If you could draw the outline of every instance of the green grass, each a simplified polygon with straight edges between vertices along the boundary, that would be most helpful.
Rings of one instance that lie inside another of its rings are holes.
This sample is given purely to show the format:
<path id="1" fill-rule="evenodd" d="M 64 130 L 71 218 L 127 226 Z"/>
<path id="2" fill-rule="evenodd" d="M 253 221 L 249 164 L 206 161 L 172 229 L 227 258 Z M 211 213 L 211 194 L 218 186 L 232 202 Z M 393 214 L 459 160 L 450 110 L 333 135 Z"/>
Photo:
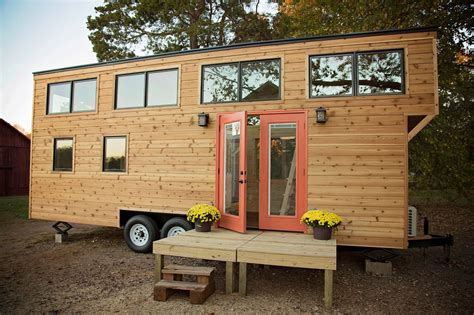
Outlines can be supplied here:
<path id="1" fill-rule="evenodd" d="M 28 219 L 28 196 L 10 196 L 8 197 L 0 197 L 0 214 L 2 215 L 6 214 L 9 215 L 13 215 L 20 218 L 24 219 Z"/>

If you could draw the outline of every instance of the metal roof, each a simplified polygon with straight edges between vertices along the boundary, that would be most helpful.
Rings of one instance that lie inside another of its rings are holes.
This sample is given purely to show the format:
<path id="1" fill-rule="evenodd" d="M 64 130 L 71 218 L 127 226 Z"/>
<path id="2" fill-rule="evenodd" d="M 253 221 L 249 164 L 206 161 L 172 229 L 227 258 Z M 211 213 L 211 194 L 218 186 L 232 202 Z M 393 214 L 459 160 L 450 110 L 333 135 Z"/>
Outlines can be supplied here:
<path id="1" fill-rule="evenodd" d="M 213 51 L 218 51 L 248 47 L 276 45 L 312 41 L 332 40 L 336 39 L 353 38 L 371 36 L 375 36 L 399 34 L 423 32 L 430 32 L 437 31 L 437 27 L 418 27 L 420 28 L 399 29 L 385 30 L 379 31 L 361 32 L 342 34 L 314 36 L 310 37 L 298 38 L 280 39 L 263 41 L 240 43 L 223 46 L 218 46 L 170 52 L 168 52 L 146 56 L 142 56 L 124 59 L 102 62 L 73 66 L 41 71 L 33 72 L 34 75 L 46 74 L 64 71 L 88 68 L 119 64 L 144 60 L 163 58 L 182 55 L 195 54 Z"/>

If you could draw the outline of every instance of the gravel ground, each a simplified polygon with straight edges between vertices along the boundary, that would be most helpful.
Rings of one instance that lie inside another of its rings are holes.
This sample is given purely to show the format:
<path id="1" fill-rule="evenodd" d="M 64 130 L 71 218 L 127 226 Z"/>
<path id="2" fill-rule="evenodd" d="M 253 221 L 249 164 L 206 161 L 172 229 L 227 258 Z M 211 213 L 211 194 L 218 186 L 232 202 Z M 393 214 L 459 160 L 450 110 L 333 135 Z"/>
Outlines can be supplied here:
<path id="1" fill-rule="evenodd" d="M 242 297 L 237 294 L 224 295 L 224 263 L 174 258 L 166 262 L 202 265 L 211 265 L 217 267 L 217 291 L 202 305 L 190 305 L 185 294 L 175 294 L 166 302 L 154 302 L 152 296 L 153 260 L 152 254 L 137 254 L 130 251 L 123 242 L 121 230 L 88 226 L 77 226 L 70 232 L 70 242 L 63 244 L 55 244 L 51 222 L 25 220 L 9 213 L 1 213 L 0 221 L 0 313 L 53 312 L 74 312 L 91 313 L 95 312 L 218 313 L 323 313 L 323 272 L 305 269 L 251 266 L 248 276 L 248 297 Z M 364 258 L 357 249 L 339 249 L 337 270 L 334 275 L 334 313 L 463 313 L 470 314 L 474 313 L 473 284 L 474 279 L 473 208 L 426 206 L 418 209 L 431 218 L 431 232 L 454 234 L 455 242 L 450 262 L 445 262 L 445 255 L 442 248 L 427 249 L 425 258 L 422 250 L 414 249 L 397 252 L 401 255 L 393 260 L 393 275 L 389 277 L 368 276 L 364 272 Z"/>

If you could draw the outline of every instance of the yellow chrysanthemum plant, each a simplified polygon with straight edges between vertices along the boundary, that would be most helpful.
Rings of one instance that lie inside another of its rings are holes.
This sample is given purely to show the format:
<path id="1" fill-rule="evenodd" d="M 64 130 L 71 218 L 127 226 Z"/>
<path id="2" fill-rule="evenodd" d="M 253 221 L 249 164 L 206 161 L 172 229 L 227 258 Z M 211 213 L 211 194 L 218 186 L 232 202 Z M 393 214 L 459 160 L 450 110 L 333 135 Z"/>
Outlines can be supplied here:
<path id="1" fill-rule="evenodd" d="M 308 226 L 313 227 L 314 238 L 319 239 L 327 240 L 331 238 L 332 230 L 337 228 L 342 222 L 342 218 L 336 214 L 328 211 L 320 210 L 308 210 L 301 218 L 300 223 Z"/>
<path id="2" fill-rule="evenodd" d="M 187 215 L 187 220 L 195 224 L 196 231 L 200 231 L 205 232 L 210 231 L 210 228 L 213 222 L 217 222 L 221 217 L 219 210 L 215 206 L 206 204 L 196 204 L 188 210 Z"/>

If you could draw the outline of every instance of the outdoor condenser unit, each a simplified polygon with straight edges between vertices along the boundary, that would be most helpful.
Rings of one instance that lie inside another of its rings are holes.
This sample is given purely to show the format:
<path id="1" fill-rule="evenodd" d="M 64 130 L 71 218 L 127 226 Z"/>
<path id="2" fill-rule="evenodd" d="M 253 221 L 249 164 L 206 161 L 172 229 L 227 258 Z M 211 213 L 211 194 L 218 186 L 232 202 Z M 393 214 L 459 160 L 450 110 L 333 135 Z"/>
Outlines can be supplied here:
<path id="1" fill-rule="evenodd" d="M 411 237 L 415 237 L 417 233 L 417 209 L 413 206 L 409 206 L 408 209 L 408 236 Z"/>

